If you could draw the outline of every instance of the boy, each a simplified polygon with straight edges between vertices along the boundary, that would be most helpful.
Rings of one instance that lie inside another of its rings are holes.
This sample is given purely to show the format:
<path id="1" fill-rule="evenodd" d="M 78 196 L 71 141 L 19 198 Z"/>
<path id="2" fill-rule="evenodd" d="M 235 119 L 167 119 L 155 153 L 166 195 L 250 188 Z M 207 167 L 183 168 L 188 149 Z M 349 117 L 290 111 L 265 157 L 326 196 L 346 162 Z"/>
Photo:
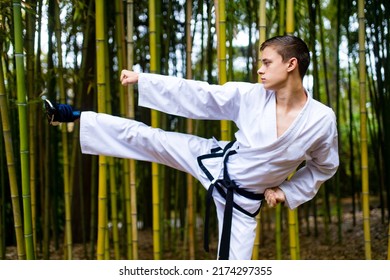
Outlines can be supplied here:
<path id="1" fill-rule="evenodd" d="M 313 198 L 322 183 L 334 175 L 339 163 L 338 154 L 336 120 L 333 110 L 311 98 L 304 88 L 302 82 L 310 62 L 309 50 L 302 40 L 294 36 L 277 36 L 266 41 L 261 45 L 262 65 L 258 72 L 261 77 L 262 84 L 231 82 L 221 85 L 213 85 L 203 82 L 151 74 L 141 74 L 123 69 L 120 79 L 123 86 L 138 83 L 139 105 L 171 114 L 194 119 L 229 120 L 236 122 L 238 130 L 235 134 L 235 140 L 230 142 L 201 138 L 197 136 L 165 131 L 147 126 L 137 121 L 91 112 L 74 112 L 69 105 L 54 105 L 47 101 L 49 123 L 74 121 L 80 117 L 80 140 L 82 153 L 97 154 L 156 162 L 187 172 L 199 180 L 208 192 L 208 202 L 212 197 L 216 205 L 219 228 L 219 247 L 218 259 L 251 259 L 256 227 L 255 215 L 259 212 L 263 198 L 272 207 L 281 202 L 292 209 Z M 286 182 L 286 178 L 298 168 L 302 162 L 306 163 Z M 204 242 L 208 242 L 206 233 Z"/>

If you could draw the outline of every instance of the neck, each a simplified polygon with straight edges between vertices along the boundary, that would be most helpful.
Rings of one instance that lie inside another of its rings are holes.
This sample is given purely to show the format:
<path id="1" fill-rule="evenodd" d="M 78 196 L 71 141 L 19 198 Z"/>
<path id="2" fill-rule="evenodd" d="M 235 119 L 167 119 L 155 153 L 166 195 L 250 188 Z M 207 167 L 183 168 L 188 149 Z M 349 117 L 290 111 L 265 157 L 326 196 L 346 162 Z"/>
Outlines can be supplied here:
<path id="1" fill-rule="evenodd" d="M 301 81 L 299 79 L 299 82 L 296 82 L 292 85 L 287 86 L 279 89 L 275 92 L 277 105 L 279 108 L 283 108 L 286 110 L 294 109 L 304 107 L 302 106 L 306 103 L 307 97 L 306 92 L 303 86 Z"/>

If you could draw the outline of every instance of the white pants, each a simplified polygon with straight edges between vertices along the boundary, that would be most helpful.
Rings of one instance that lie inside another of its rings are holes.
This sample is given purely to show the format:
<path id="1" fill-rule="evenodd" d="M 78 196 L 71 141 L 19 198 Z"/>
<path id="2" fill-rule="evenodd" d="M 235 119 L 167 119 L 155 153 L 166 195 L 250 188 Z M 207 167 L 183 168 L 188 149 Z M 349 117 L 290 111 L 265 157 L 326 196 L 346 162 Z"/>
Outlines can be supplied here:
<path id="1" fill-rule="evenodd" d="M 80 122 L 80 141 L 82 152 L 86 154 L 102 155 L 146 161 L 159 163 L 188 173 L 200 181 L 205 188 L 208 189 L 210 182 L 199 167 L 197 160 L 198 156 L 210 153 L 211 148 L 215 148 L 216 142 L 214 139 L 207 139 L 192 135 L 166 131 L 148 126 L 140 122 L 123 118 L 116 117 L 104 114 L 99 114 L 92 112 L 82 112 Z M 229 255 L 229 259 L 251 259 L 256 227 L 256 220 L 233 208 L 233 214 Z M 213 196 L 216 205 L 219 229 L 219 237 L 221 237 L 223 216 L 225 205 L 225 199 L 220 196 L 217 191 L 214 191 Z M 260 207 L 260 203 L 235 194 L 235 202 L 240 205 L 240 201 L 246 205 L 250 205 L 251 210 Z"/>

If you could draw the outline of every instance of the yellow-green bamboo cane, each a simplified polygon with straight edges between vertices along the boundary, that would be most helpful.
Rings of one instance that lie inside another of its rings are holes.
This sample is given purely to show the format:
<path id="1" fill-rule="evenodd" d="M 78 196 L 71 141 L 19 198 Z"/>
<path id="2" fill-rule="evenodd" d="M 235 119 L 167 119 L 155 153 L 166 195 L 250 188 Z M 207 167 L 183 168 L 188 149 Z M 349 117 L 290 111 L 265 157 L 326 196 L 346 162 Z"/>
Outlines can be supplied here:
<path id="1" fill-rule="evenodd" d="M 127 219 L 130 223 L 131 227 L 131 232 L 128 226 L 128 241 L 132 246 L 132 259 L 138 259 L 138 245 L 137 212 L 137 201 L 136 178 L 136 174 L 135 172 L 136 164 L 135 160 L 129 160 L 130 182 L 130 195 L 126 194 L 126 198 L 130 197 L 130 209 L 128 204 L 126 207 L 127 215 Z M 134 15 L 134 5 L 133 0 L 127 0 L 127 65 L 128 69 L 132 69 L 133 65 L 134 55 L 134 42 L 133 37 Z M 134 119 L 135 116 L 134 111 L 134 86 L 128 86 L 128 105 L 127 114 L 130 119 Z M 131 251 L 129 249 L 129 254 Z"/>
<path id="2" fill-rule="evenodd" d="M 61 131 L 62 138 L 63 160 L 63 172 L 64 188 L 65 210 L 65 253 L 66 259 L 72 259 L 72 240 L 71 217 L 71 191 L 69 179 L 70 178 L 69 169 L 69 154 L 68 147 L 67 126 L 62 124 Z M 60 10 L 59 3 L 55 1 L 55 34 L 57 43 L 58 65 L 57 73 L 58 79 L 58 85 L 60 93 L 60 103 L 66 103 L 66 95 L 64 82 L 64 78 L 62 56 L 61 26 L 60 17 Z"/>
<path id="3" fill-rule="evenodd" d="M 287 34 L 292 35 L 295 29 L 294 10 L 294 0 L 286 0 L 286 32 Z"/>
<path id="4" fill-rule="evenodd" d="M 96 0 L 95 4 L 96 14 L 95 24 L 96 28 L 96 56 L 97 78 L 98 112 L 102 113 L 106 112 L 105 106 L 106 104 L 105 99 L 106 89 L 105 66 L 105 57 L 106 53 L 105 48 L 105 15 L 104 17 L 105 5 L 104 0 Z M 99 156 L 99 166 L 98 199 L 98 229 L 97 252 L 97 259 L 101 260 L 104 259 L 105 245 L 106 240 L 105 237 L 107 226 L 107 186 L 106 182 L 107 176 L 107 165 L 105 156 Z"/>
<path id="5" fill-rule="evenodd" d="M 278 260 L 282 259 L 282 209 L 282 205 L 278 204 L 275 209 L 275 243 L 276 259 Z M 285 30 L 285 18 L 286 0 L 282 0 L 280 1 L 279 2 L 279 35 L 283 35 Z"/>
<path id="6" fill-rule="evenodd" d="M 296 216 L 296 212 L 297 211 L 288 209 L 288 220 L 289 230 L 290 250 L 290 258 L 293 260 L 298 260 L 298 251 L 297 246 L 296 229 L 297 225 Z"/>
<path id="7" fill-rule="evenodd" d="M 24 64 L 23 43 L 22 21 L 21 8 L 21 1 L 13 0 L 13 11 L 14 29 L 15 51 L 16 74 L 17 86 L 17 99 L 19 122 L 20 144 L 21 179 L 22 185 L 24 224 L 24 234 L 26 250 L 26 255 L 27 259 L 35 259 L 35 254 L 34 250 L 32 226 L 31 211 L 31 200 L 29 180 L 29 147 L 28 138 L 27 105 Z"/>
<path id="8" fill-rule="evenodd" d="M 116 181 L 115 170 L 116 166 L 113 157 L 106 157 L 107 161 L 109 170 L 109 181 L 111 213 L 112 231 L 112 236 L 114 248 L 114 257 L 117 261 L 120 257 L 119 237 L 118 222 L 118 207 L 117 203 L 118 193 Z M 107 238 L 107 245 L 106 252 L 109 248 L 109 242 L 108 235 L 106 232 Z M 108 109 L 106 113 L 111 114 L 111 109 Z M 110 108 L 109 104 L 106 108 Z M 105 95 L 108 96 L 108 94 Z M 107 78 L 108 81 L 108 76 Z"/>
<path id="9" fill-rule="evenodd" d="M 191 174 L 187 174 L 187 193 L 188 191 L 187 200 L 188 226 L 188 239 L 189 259 L 195 259 L 195 228 L 194 192 L 194 180 Z M 192 41 L 191 30 L 192 8 L 192 1 L 187 1 L 186 8 L 186 79 L 192 79 L 192 61 L 191 57 L 192 53 Z M 188 118 L 186 122 L 187 126 L 187 134 L 193 134 L 193 120 Z"/>
<path id="10" fill-rule="evenodd" d="M 6 93 L 3 70 L 0 56 L 0 109 L 4 141 L 8 173 L 12 206 L 17 249 L 18 259 L 22 260 L 26 258 L 25 241 L 24 243 L 23 234 L 22 215 L 19 200 L 20 199 L 17 180 L 17 179 L 12 141 L 11 126 L 10 128 L 9 114 Z M 0 50 L 2 46 L 2 43 L 0 43 Z"/>
<path id="11" fill-rule="evenodd" d="M 298 227 L 297 214 L 298 208 L 293 210 L 288 210 L 288 222 L 289 226 L 290 246 L 290 257 L 295 260 L 299 259 L 299 247 L 298 249 L 299 241 L 299 234 L 296 234 L 299 232 Z M 292 35 L 294 31 L 295 27 L 294 10 L 294 0 L 287 0 L 286 7 L 286 33 Z M 293 174 L 289 176 L 290 179 Z"/>
<path id="12" fill-rule="evenodd" d="M 218 76 L 219 84 L 223 85 L 227 81 L 226 60 L 226 17 L 225 0 L 214 0 L 214 5 L 216 9 L 217 34 L 217 45 L 218 67 Z M 221 140 L 229 140 L 230 136 L 229 122 L 227 120 L 223 120 L 219 123 L 221 123 Z"/>
<path id="13" fill-rule="evenodd" d="M 161 253 L 160 230 L 160 198 L 159 177 L 160 177 L 158 164 L 152 162 L 152 190 L 153 224 L 153 243 L 154 259 L 157 260 L 161 259 Z M 150 69 L 151 73 L 156 73 L 157 69 L 157 45 L 156 22 L 156 0 L 149 0 L 149 25 L 150 47 Z M 152 110 L 151 115 L 151 123 L 153 127 L 158 127 L 158 113 L 154 110 Z"/>
<path id="14" fill-rule="evenodd" d="M 261 66 L 261 60 L 260 47 L 262 43 L 266 40 L 266 0 L 260 0 L 259 5 L 259 10 L 258 8 L 259 14 L 259 49 L 257 52 L 257 59 L 258 63 L 257 67 L 260 68 Z M 260 236 L 261 228 L 261 213 L 259 213 L 256 217 L 257 224 L 255 241 L 254 242 L 254 246 L 252 255 L 252 259 L 256 260 L 259 259 Z M 259 75 L 258 80 L 258 82 L 261 83 L 261 80 Z M 265 204 L 265 201 L 261 202 Z"/>
<path id="15" fill-rule="evenodd" d="M 282 205 L 280 204 L 278 204 L 275 209 L 275 243 L 276 259 L 278 260 L 282 259 Z"/>
<path id="16" fill-rule="evenodd" d="M 365 258 L 370 261 L 371 257 L 371 248 L 370 225 L 369 195 L 369 182 L 368 175 L 369 177 L 368 162 L 367 139 L 367 122 L 366 99 L 366 66 L 365 51 L 366 53 L 365 44 L 365 15 L 364 10 L 365 4 L 365 0 L 359 0 L 358 5 L 359 38 L 359 82 L 360 104 L 360 130 L 361 152 L 362 193 L 364 239 L 365 249 Z"/>

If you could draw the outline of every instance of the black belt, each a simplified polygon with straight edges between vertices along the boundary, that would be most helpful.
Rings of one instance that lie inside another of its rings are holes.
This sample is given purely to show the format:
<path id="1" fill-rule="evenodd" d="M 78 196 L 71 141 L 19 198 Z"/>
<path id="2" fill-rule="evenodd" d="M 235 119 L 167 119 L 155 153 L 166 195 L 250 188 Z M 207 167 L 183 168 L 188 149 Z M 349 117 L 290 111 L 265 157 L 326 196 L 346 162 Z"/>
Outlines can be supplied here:
<path id="1" fill-rule="evenodd" d="M 230 179 L 227 168 L 227 162 L 229 157 L 237 153 L 235 150 L 229 151 L 229 150 L 233 145 L 235 141 L 231 141 L 225 146 L 223 150 L 220 148 L 212 149 L 210 154 L 203 155 L 198 157 L 198 164 L 207 177 L 212 182 L 208 190 L 206 200 L 206 206 L 204 236 L 204 248 L 206 252 L 209 252 L 209 226 L 210 206 L 212 199 L 212 195 L 214 187 L 226 201 L 224 213 L 223 224 L 218 259 L 223 260 L 229 259 L 230 242 L 233 207 L 245 214 L 251 217 L 255 217 L 260 211 L 261 205 L 255 213 L 250 213 L 238 205 L 234 201 L 234 194 L 235 192 L 249 199 L 258 200 L 260 201 L 264 199 L 264 195 L 250 192 L 240 189 L 238 185 L 234 181 Z M 223 179 L 219 179 L 214 182 L 214 178 L 202 162 L 203 159 L 214 158 L 216 157 L 224 157 L 223 166 L 224 164 L 223 175 Z"/>

